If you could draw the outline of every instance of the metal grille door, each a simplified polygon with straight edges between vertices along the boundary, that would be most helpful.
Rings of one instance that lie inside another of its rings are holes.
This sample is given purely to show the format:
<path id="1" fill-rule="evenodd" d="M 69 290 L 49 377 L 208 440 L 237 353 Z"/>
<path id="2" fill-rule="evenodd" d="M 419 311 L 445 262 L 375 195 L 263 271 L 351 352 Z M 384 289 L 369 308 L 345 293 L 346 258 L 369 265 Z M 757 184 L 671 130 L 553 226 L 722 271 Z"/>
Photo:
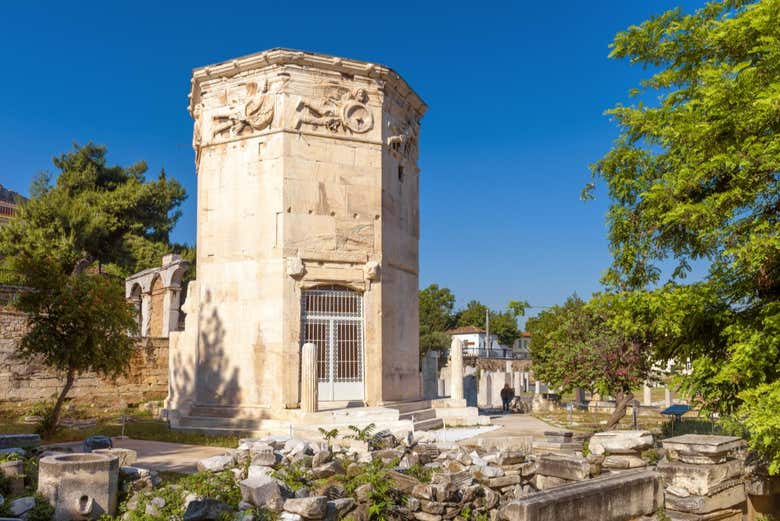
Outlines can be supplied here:
<path id="1" fill-rule="evenodd" d="M 334 400 L 363 400 L 364 395 L 363 390 L 363 309 L 362 294 L 339 286 L 332 286 L 303 291 L 302 298 L 302 343 L 312 342 L 317 348 L 318 398 L 323 401 Z"/>

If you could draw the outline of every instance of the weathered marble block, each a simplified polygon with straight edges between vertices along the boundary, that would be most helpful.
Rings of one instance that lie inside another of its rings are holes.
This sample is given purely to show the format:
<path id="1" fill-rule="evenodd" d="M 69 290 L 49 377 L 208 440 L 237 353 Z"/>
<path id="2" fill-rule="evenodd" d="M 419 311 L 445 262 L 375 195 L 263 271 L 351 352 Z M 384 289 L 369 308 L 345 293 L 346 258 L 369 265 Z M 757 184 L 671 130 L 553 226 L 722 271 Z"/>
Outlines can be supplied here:
<path id="1" fill-rule="evenodd" d="M 614 455 L 610 455 L 605 458 L 601 464 L 602 468 L 607 469 L 624 469 L 645 467 L 647 464 L 642 458 L 635 455 L 623 454 L 618 454 Z"/>
<path id="2" fill-rule="evenodd" d="M 0 435 L 0 449 L 15 448 L 34 448 L 39 446 L 41 442 L 41 437 L 37 434 L 7 434 L 5 435 Z"/>
<path id="3" fill-rule="evenodd" d="M 721 489 L 713 492 L 709 496 L 693 495 L 685 497 L 680 497 L 668 492 L 665 497 L 665 504 L 667 509 L 682 512 L 686 512 L 696 514 L 705 514 L 717 511 L 729 509 L 737 506 L 745 502 L 746 498 L 744 484 L 736 479 L 723 484 Z"/>
<path id="4" fill-rule="evenodd" d="M 578 481 L 588 479 L 590 472 L 590 464 L 585 458 L 577 457 L 571 457 L 559 455 L 547 454 L 540 457 L 538 461 L 537 474 L 546 476 L 559 478 L 574 481 Z"/>
<path id="5" fill-rule="evenodd" d="M 726 436 L 702 435 L 689 434 L 666 439 L 662 442 L 670 460 L 677 460 L 693 464 L 707 464 L 722 463 L 735 456 L 738 451 L 743 450 L 746 445 L 745 441 L 738 437 Z"/>
<path id="6" fill-rule="evenodd" d="M 739 476 L 744 468 L 740 460 L 731 460 L 723 463 L 707 465 L 699 465 L 686 463 L 679 461 L 668 461 L 660 462 L 657 466 L 657 470 L 661 475 L 666 485 L 684 490 L 693 495 L 700 495 L 705 496 L 710 494 L 725 481 Z"/>
<path id="7" fill-rule="evenodd" d="M 102 454 L 119 459 L 119 468 L 131 465 L 137 461 L 137 453 L 135 450 L 124 448 L 111 448 L 109 449 L 96 449 L 91 452 L 98 454 Z"/>
<path id="8" fill-rule="evenodd" d="M 55 521 L 68 521 L 72 519 L 97 519 L 103 514 L 115 515 L 118 498 L 118 458 L 97 454 L 76 453 L 43 457 L 39 463 L 39 475 L 38 490 L 55 508 Z"/>
<path id="9" fill-rule="evenodd" d="M 654 443 L 653 435 L 647 431 L 635 430 L 637 431 L 616 431 L 595 433 L 590 439 L 589 444 L 589 449 L 593 454 L 600 455 L 607 453 L 612 454 L 634 454 L 638 452 L 652 447 Z"/>
<path id="10" fill-rule="evenodd" d="M 648 470 L 639 470 L 580 482 L 561 486 L 541 494 L 535 494 L 510 502 L 499 510 L 499 518 L 508 521 L 584 521 L 640 518 L 641 516 L 653 514 L 663 504 L 663 495 L 660 482 L 656 473 Z"/>
<path id="11" fill-rule="evenodd" d="M 743 521 L 743 511 L 739 509 L 728 509 L 706 514 L 694 514 L 683 512 L 678 512 L 671 510 L 667 510 L 666 513 L 670 521 Z"/>

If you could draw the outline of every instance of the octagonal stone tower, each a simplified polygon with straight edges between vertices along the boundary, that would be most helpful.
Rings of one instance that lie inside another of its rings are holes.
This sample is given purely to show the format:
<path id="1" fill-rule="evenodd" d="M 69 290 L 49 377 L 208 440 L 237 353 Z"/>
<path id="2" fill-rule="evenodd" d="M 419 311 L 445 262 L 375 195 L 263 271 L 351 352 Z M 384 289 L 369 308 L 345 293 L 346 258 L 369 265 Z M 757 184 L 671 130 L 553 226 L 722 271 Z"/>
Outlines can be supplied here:
<path id="1" fill-rule="evenodd" d="M 375 405 L 420 399 L 418 368 L 418 140 L 420 121 L 427 107 L 396 72 L 386 67 L 360 61 L 277 48 L 193 71 L 190 111 L 195 121 L 193 142 L 197 172 L 197 280 L 190 284 L 183 311 L 187 313 L 185 330 L 171 338 L 171 389 L 168 407 L 185 416 L 193 411 L 236 410 L 262 418 L 284 417 L 284 410 L 299 407 L 300 345 L 310 341 L 317 346 L 318 397 L 321 402 Z"/>

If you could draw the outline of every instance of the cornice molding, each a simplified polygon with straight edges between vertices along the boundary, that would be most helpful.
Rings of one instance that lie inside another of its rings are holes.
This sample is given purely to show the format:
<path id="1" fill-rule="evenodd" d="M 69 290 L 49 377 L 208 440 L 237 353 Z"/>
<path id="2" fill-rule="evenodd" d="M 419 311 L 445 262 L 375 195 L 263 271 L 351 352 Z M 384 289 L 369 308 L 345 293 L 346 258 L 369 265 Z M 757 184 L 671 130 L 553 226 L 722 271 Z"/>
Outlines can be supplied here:
<path id="1" fill-rule="evenodd" d="M 190 97 L 190 112 L 194 103 L 199 102 L 201 82 L 229 78 L 242 73 L 277 65 L 294 65 L 314 68 L 365 77 L 385 83 L 385 88 L 390 87 L 416 111 L 421 117 L 427 109 L 427 105 L 397 72 L 388 67 L 368 62 L 316 53 L 279 48 L 269 50 L 194 69 L 191 80 L 192 90 Z"/>

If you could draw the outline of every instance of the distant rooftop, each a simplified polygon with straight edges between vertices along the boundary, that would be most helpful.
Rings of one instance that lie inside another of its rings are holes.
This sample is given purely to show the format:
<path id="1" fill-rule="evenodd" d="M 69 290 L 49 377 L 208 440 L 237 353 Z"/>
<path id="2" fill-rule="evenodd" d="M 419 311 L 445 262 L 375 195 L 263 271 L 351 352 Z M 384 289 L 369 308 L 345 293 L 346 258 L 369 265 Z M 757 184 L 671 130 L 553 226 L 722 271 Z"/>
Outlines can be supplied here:
<path id="1" fill-rule="evenodd" d="M 25 197 L 18 193 L 6 188 L 0 183 L 0 201 L 4 202 L 13 203 L 15 204 L 21 200 L 23 202 L 27 200 Z"/>
<path id="2" fill-rule="evenodd" d="M 451 335 L 466 334 L 476 334 L 485 333 L 485 330 L 478 327 L 473 326 L 469 325 L 470 326 L 463 326 L 447 331 L 447 333 Z"/>

